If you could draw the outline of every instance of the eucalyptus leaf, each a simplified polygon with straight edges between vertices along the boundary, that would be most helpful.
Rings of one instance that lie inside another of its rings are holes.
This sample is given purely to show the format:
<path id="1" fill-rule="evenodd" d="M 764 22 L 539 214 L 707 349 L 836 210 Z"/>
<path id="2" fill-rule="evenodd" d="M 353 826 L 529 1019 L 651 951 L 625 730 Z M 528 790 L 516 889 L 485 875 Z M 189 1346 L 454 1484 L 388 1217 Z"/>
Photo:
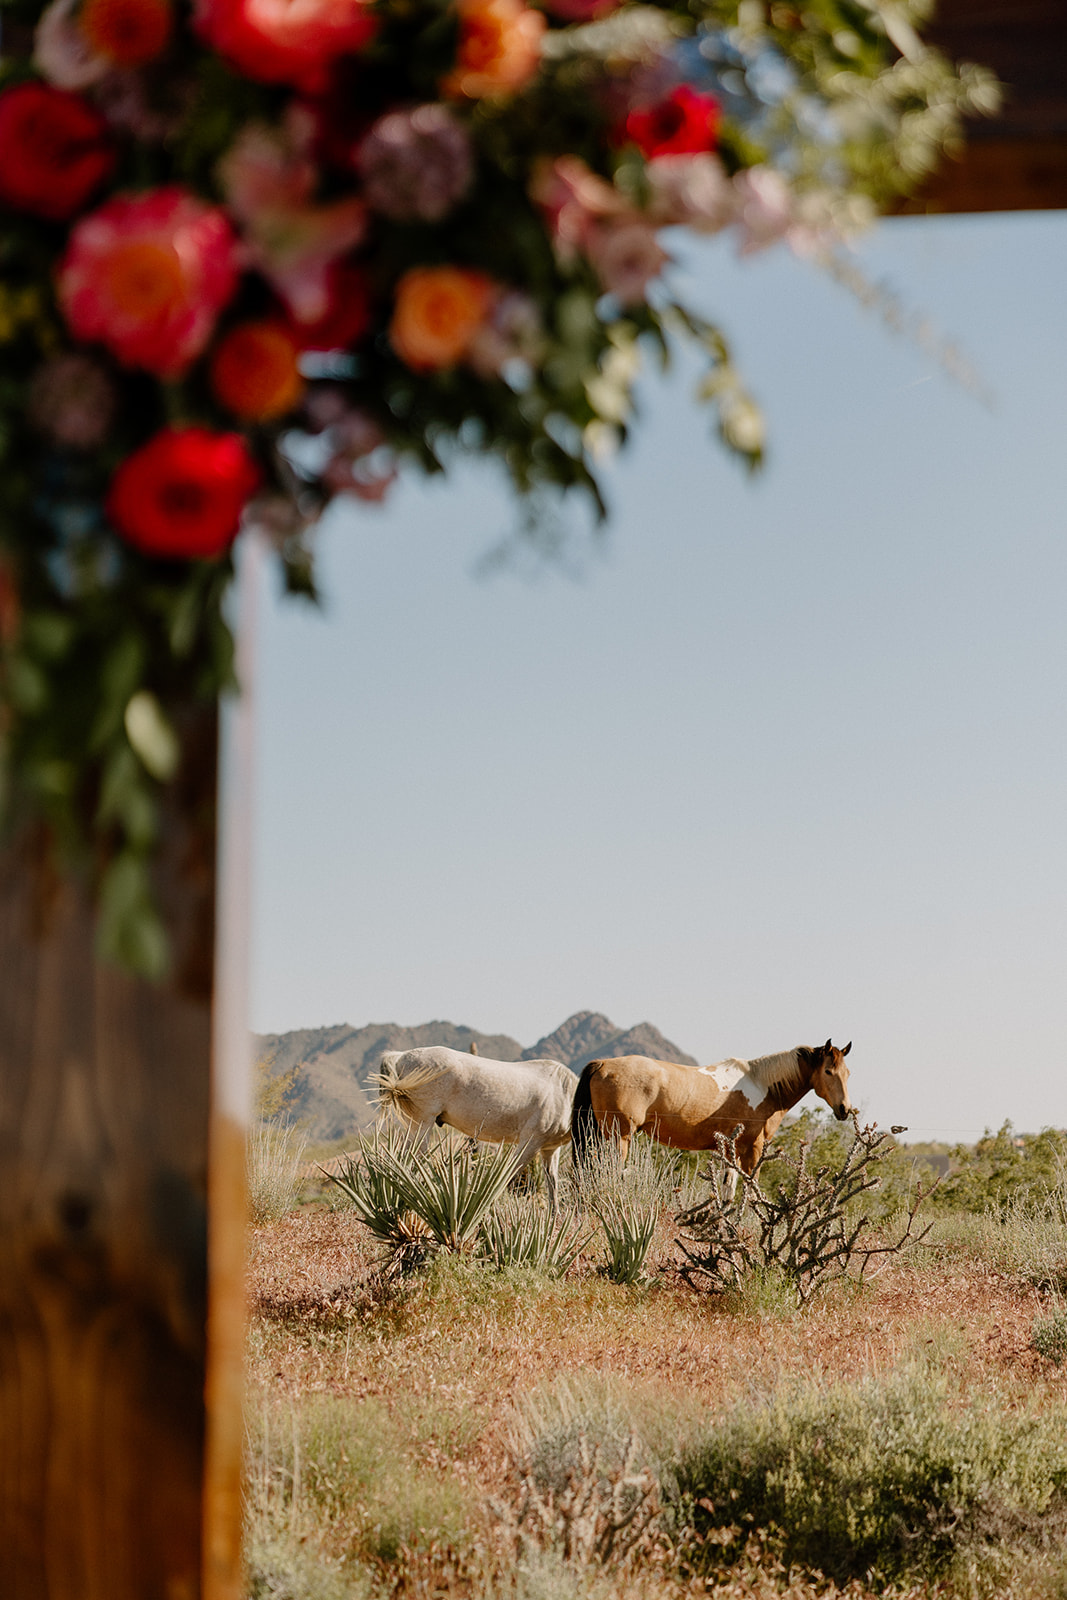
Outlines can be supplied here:
<path id="1" fill-rule="evenodd" d="M 165 782 L 174 776 L 180 761 L 180 744 L 157 699 L 150 691 L 141 689 L 130 698 L 125 708 L 124 723 L 128 739 L 145 767 L 153 777 Z"/>

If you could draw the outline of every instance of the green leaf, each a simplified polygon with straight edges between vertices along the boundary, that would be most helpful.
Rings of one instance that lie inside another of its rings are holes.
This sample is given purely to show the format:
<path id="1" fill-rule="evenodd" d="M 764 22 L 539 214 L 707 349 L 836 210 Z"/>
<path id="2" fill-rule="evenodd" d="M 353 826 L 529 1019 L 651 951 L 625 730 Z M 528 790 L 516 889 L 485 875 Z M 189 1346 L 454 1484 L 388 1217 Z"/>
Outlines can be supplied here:
<path id="1" fill-rule="evenodd" d="M 168 940 L 162 921 L 154 906 L 146 859 L 131 851 L 124 851 L 113 859 L 105 873 L 100 891 L 97 937 L 98 952 L 104 958 L 115 962 L 152 981 L 157 981 L 165 975 L 169 959 Z"/>
<path id="2" fill-rule="evenodd" d="M 175 775 L 180 759 L 180 743 L 155 696 L 149 690 L 140 690 L 129 699 L 125 709 L 124 723 L 128 739 L 147 771 L 161 782 L 166 782 Z"/>

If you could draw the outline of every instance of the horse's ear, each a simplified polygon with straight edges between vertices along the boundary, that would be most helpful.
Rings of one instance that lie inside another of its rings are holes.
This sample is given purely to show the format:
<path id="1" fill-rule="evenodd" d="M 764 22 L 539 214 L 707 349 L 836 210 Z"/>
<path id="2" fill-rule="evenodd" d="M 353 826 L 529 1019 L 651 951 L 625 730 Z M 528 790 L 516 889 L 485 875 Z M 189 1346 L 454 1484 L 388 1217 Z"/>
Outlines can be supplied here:
<path id="1" fill-rule="evenodd" d="M 823 1048 L 824 1055 L 828 1055 L 832 1049 L 832 1037 L 828 1038 Z"/>
<path id="2" fill-rule="evenodd" d="M 841 1052 L 842 1056 L 846 1056 L 850 1051 L 852 1047 L 852 1041 L 848 1041 L 850 1042 L 843 1048 Z"/>

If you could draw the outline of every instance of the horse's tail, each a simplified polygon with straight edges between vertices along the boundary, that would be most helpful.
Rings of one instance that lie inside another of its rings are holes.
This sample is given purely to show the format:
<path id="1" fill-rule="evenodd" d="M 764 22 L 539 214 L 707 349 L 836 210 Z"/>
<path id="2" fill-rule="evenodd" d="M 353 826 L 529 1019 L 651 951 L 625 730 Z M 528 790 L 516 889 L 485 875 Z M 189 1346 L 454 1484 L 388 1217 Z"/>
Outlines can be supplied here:
<path id="1" fill-rule="evenodd" d="M 398 1064 L 403 1058 L 404 1052 L 386 1052 L 380 1057 L 378 1071 L 369 1075 L 368 1082 L 377 1089 L 380 1109 L 384 1111 L 391 1109 L 395 1110 L 407 1119 L 417 1120 L 418 1114 L 414 1096 L 415 1091 L 438 1078 L 443 1070 L 440 1066 L 420 1063 L 401 1076 L 398 1070 Z"/>
<path id="2" fill-rule="evenodd" d="M 592 1147 L 600 1138 L 600 1129 L 592 1106 L 591 1093 L 592 1072 L 601 1064 L 597 1059 L 587 1064 L 580 1075 L 574 1096 L 571 1121 L 574 1160 L 580 1166 L 584 1164 Z"/>

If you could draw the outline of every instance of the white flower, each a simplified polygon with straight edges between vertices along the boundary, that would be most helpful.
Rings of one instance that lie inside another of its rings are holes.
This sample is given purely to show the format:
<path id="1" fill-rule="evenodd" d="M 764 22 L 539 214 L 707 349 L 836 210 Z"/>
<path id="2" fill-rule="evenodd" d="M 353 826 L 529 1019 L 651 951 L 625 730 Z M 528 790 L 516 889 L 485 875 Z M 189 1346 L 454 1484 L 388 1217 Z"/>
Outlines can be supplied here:
<path id="1" fill-rule="evenodd" d="M 106 58 L 93 52 L 88 40 L 72 15 L 78 0 L 53 0 L 41 15 L 36 29 L 33 62 L 48 82 L 57 87 L 70 90 L 82 90 L 98 82 L 112 70 L 114 64 Z"/>
<path id="2" fill-rule="evenodd" d="M 741 254 L 750 254 L 767 247 L 786 237 L 795 221 L 793 197 L 788 185 L 777 171 L 765 165 L 758 165 L 738 173 L 733 180 L 736 193 L 742 234 Z"/>
<path id="3" fill-rule="evenodd" d="M 646 171 L 652 194 L 651 213 L 658 225 L 681 225 L 701 233 L 715 233 L 736 220 L 739 198 L 718 156 L 709 152 L 693 154 L 665 155 L 649 162 Z"/>
<path id="4" fill-rule="evenodd" d="M 659 244 L 652 226 L 643 221 L 622 219 L 616 222 L 604 223 L 591 230 L 587 243 L 588 256 L 606 291 L 614 295 L 625 306 L 642 303 L 649 282 L 658 276 L 668 257 Z"/>

